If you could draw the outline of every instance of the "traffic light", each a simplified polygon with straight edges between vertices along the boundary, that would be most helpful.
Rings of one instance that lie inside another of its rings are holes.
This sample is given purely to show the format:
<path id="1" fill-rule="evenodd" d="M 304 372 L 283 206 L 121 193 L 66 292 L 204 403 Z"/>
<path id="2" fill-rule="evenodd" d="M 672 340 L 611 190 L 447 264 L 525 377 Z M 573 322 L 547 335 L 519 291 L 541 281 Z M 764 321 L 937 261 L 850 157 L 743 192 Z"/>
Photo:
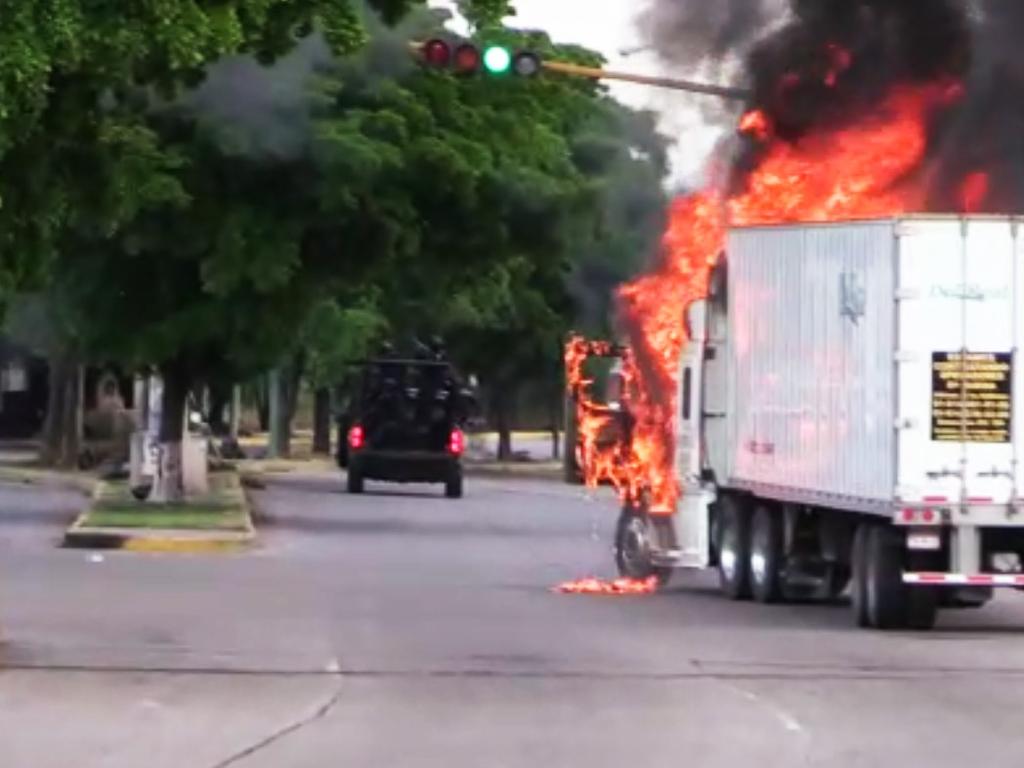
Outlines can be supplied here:
<path id="1" fill-rule="evenodd" d="M 423 63 L 433 68 L 452 71 L 461 75 L 474 75 L 482 72 L 495 77 L 510 75 L 527 78 L 531 78 L 539 74 L 543 67 L 540 56 L 534 52 L 525 50 L 516 51 L 506 46 L 493 44 L 486 46 L 482 49 L 470 42 L 463 42 L 454 45 L 445 39 L 435 38 L 415 47 Z"/>
<path id="2" fill-rule="evenodd" d="M 500 46 L 490 46 L 485 49 L 483 56 L 484 65 L 488 73 L 495 75 L 503 75 L 508 73 L 512 66 L 512 55 L 507 48 Z"/>

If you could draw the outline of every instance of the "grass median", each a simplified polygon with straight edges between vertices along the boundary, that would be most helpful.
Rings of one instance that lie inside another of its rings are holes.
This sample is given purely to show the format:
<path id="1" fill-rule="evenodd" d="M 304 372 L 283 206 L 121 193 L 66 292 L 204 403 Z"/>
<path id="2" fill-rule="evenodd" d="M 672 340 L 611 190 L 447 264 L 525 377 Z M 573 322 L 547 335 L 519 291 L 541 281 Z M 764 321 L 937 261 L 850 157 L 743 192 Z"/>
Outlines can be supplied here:
<path id="1" fill-rule="evenodd" d="M 252 525 L 248 505 L 237 474 L 233 472 L 211 472 L 209 492 L 180 503 L 162 504 L 134 499 L 127 481 L 105 482 L 98 488 L 90 508 L 80 516 L 69 532 L 71 539 L 109 532 L 118 532 L 129 538 L 141 536 L 166 536 L 173 537 L 184 535 L 195 538 L 225 536 L 252 535 Z"/>

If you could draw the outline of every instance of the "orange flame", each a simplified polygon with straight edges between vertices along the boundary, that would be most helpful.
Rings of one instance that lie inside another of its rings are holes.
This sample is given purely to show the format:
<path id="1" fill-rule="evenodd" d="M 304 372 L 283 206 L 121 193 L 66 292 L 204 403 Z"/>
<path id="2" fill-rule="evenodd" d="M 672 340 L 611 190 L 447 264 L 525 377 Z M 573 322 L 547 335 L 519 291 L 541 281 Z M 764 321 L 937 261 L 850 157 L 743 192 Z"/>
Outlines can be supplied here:
<path id="1" fill-rule="evenodd" d="M 983 204 L 989 193 L 990 180 L 987 172 L 978 171 L 969 174 L 964 180 L 960 189 L 960 200 L 961 208 L 964 213 L 975 213 L 981 210 Z"/>
<path id="2" fill-rule="evenodd" d="M 926 150 L 930 114 L 962 95 L 962 88 L 946 83 L 925 87 L 895 89 L 874 112 L 853 123 L 810 134 L 794 144 L 773 138 L 769 118 L 757 111 L 745 115 L 738 129 L 767 143 L 743 188 L 731 196 L 713 187 L 673 202 L 659 266 L 652 272 L 619 289 L 620 308 L 631 336 L 631 351 L 625 358 L 630 426 L 628 444 L 602 451 L 595 437 L 603 428 L 601 411 L 585 395 L 577 400 L 587 482 L 613 482 L 626 503 L 645 506 L 652 514 L 673 514 L 681 492 L 674 468 L 678 364 L 687 338 L 684 319 L 689 304 L 706 296 L 710 272 L 725 248 L 727 227 L 805 221 L 832 221 L 885 216 L 924 208 L 927 188 L 921 170 Z M 829 48 L 831 71 L 837 77 L 852 64 L 847 50 Z M 587 343 L 575 339 L 567 349 L 567 362 L 572 369 Z M 583 381 L 581 362 L 569 375 L 570 387 Z"/>
<path id="3" fill-rule="evenodd" d="M 594 578 L 587 578 L 566 582 L 557 586 L 553 591 L 564 594 L 615 596 L 638 595 L 648 595 L 656 592 L 659 585 L 657 577 L 652 577 L 645 580 L 627 579 L 618 579 L 610 581 Z"/>
<path id="4" fill-rule="evenodd" d="M 772 130 L 770 118 L 761 110 L 752 110 L 743 115 L 738 126 L 739 132 L 751 136 L 759 141 L 765 141 L 770 137 Z"/>

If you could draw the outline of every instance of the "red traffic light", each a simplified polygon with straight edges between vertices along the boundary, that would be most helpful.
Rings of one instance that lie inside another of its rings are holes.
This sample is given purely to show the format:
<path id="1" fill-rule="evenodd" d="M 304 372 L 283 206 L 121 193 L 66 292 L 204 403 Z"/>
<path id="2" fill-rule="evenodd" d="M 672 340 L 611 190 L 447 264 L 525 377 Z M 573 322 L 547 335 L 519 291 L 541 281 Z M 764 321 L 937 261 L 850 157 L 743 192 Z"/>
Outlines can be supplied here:
<path id="1" fill-rule="evenodd" d="M 448 68 L 452 60 L 452 52 L 451 47 L 446 41 L 439 39 L 432 39 L 424 44 L 422 48 L 422 56 L 424 61 L 429 65 L 438 68 Z"/>
<path id="2" fill-rule="evenodd" d="M 455 50 L 454 57 L 454 68 L 457 74 L 475 74 L 480 70 L 482 63 L 482 57 L 480 51 L 472 44 L 467 43 L 461 45 Z"/>
<path id="3" fill-rule="evenodd" d="M 516 52 L 503 45 L 492 45 L 482 48 L 471 42 L 457 40 L 453 42 L 443 38 L 434 38 L 422 43 L 414 43 L 413 48 L 422 63 L 433 69 L 452 71 L 456 74 L 465 76 L 478 74 L 483 71 L 495 76 L 510 74 L 526 78 L 533 78 L 544 70 L 540 55 L 528 50 Z"/>

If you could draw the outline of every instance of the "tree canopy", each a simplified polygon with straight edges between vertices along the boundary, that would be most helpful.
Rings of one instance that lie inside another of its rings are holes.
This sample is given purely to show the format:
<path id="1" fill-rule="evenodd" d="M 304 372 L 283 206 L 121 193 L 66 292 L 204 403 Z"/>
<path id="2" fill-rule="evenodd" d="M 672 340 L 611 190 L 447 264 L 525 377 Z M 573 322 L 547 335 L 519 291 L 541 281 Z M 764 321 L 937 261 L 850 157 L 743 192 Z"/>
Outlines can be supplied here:
<path id="1" fill-rule="evenodd" d="M 135 367 L 155 366 L 184 386 L 197 380 L 237 381 L 276 364 L 288 351 L 302 348 L 312 376 L 321 385 L 338 378 L 345 363 L 383 335 L 447 334 L 468 364 L 494 385 L 558 362 L 560 340 L 575 321 L 595 268 L 618 276 L 648 243 L 652 211 L 660 207 L 664 149 L 650 119 L 622 108 L 594 83 L 557 76 L 532 79 L 461 77 L 414 66 L 406 42 L 441 30 L 438 15 L 396 0 L 371 3 L 379 16 L 345 0 L 294 2 L 238 0 L 208 6 L 172 0 L 125 14 L 123 29 L 114 31 L 115 4 L 69 2 L 54 16 L 84 31 L 76 54 L 64 53 L 33 12 L 21 12 L 28 48 L 0 60 L 0 81 L 20 119 L 0 118 L 0 254 L 8 285 L 44 284 L 76 346 L 85 354 Z M 528 46 L 548 55 L 597 65 L 599 56 L 576 46 L 555 46 L 543 33 L 521 33 L 499 25 L 509 6 L 499 0 L 465 4 L 485 39 Z"/>

